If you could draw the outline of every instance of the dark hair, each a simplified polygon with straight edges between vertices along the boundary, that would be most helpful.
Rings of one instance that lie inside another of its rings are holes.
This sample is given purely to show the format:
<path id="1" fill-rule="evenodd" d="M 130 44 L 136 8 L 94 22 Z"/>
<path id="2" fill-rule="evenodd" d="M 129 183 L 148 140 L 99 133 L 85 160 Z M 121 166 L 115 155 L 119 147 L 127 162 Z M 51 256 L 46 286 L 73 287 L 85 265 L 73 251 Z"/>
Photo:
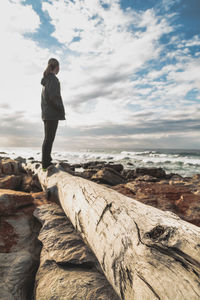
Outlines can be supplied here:
<path id="1" fill-rule="evenodd" d="M 58 66 L 59 66 L 59 64 L 58 60 L 54 58 L 50 58 L 48 62 L 48 64 L 44 72 L 43 73 L 44 78 L 46 76 L 50 73 Z"/>

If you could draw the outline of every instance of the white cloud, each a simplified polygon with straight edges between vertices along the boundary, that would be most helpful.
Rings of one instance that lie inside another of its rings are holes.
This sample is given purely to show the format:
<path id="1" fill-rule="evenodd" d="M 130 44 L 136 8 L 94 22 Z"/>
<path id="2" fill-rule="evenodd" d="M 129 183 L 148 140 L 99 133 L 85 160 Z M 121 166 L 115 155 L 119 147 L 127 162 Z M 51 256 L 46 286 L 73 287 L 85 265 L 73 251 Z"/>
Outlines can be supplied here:
<path id="1" fill-rule="evenodd" d="M 59 75 L 62 81 L 62 86 L 63 92 L 66 96 L 66 104 L 68 112 L 68 125 L 74 127 L 84 126 L 86 124 L 93 126 L 100 124 L 107 121 L 118 124 L 122 124 L 127 122 L 132 114 L 130 110 L 125 107 L 127 103 L 137 104 L 139 93 L 142 98 L 151 90 L 142 88 L 135 90 L 131 78 L 134 73 L 144 66 L 148 60 L 158 58 L 161 50 L 158 40 L 164 34 L 171 32 L 172 29 L 167 22 L 167 19 L 158 17 L 153 10 L 148 10 L 143 13 L 137 13 L 132 10 L 123 11 L 117 1 L 106 2 L 111 6 L 107 9 L 104 9 L 97 0 L 72 1 L 55 1 L 51 3 L 43 3 L 43 10 L 48 12 L 54 26 L 55 30 L 52 34 L 57 40 L 79 54 L 75 56 L 69 55 L 63 63 L 62 71 Z M 81 39 L 72 43 L 74 37 L 78 37 Z M 135 27 L 132 31 L 131 26 Z"/>
<path id="2" fill-rule="evenodd" d="M 40 119 L 40 82 L 45 65 L 48 58 L 51 54 L 49 50 L 40 48 L 34 41 L 25 37 L 24 34 L 36 32 L 41 23 L 38 15 L 37 15 L 30 4 L 25 6 L 20 2 L 24 1 L 12 1 L 6 0 L 0 2 L 0 25 L 1 47 L 1 72 L 0 76 L 1 84 L 1 88 L 0 103 L 7 103 L 10 107 L 10 113 L 20 110 L 24 111 L 24 115 L 29 119 L 33 118 Z"/>

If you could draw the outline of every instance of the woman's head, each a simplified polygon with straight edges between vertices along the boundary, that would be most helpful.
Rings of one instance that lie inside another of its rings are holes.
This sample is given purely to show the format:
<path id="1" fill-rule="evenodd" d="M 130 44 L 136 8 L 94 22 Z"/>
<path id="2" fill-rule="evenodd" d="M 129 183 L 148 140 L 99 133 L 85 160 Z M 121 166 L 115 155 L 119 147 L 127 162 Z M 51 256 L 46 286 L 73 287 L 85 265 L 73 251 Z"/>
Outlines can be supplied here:
<path id="1" fill-rule="evenodd" d="M 59 64 L 58 60 L 54 58 L 50 58 L 48 62 L 48 63 L 47 67 L 43 73 L 43 76 L 47 76 L 49 73 L 53 73 L 57 74 L 59 71 Z"/>

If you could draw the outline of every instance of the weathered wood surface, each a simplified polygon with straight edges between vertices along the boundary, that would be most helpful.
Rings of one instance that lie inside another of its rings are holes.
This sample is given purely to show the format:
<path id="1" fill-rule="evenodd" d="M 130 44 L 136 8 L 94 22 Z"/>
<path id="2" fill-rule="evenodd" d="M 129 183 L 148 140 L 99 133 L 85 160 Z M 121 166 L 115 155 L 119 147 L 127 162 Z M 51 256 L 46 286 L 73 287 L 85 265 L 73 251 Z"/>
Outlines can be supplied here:
<path id="1" fill-rule="evenodd" d="M 146 300 L 161 299 L 180 300 L 185 299 L 195 300 L 200 299 L 200 228 L 182 220 L 176 215 L 168 211 L 163 211 L 141 203 L 131 198 L 125 196 L 112 189 L 80 177 L 74 176 L 59 169 L 54 167 L 47 172 L 43 172 L 40 164 L 34 164 L 28 163 L 25 168 L 37 174 L 44 190 L 50 189 L 55 195 L 57 190 L 59 201 L 64 211 L 96 256 L 100 264 L 105 275 L 120 297 L 127 300 Z"/>

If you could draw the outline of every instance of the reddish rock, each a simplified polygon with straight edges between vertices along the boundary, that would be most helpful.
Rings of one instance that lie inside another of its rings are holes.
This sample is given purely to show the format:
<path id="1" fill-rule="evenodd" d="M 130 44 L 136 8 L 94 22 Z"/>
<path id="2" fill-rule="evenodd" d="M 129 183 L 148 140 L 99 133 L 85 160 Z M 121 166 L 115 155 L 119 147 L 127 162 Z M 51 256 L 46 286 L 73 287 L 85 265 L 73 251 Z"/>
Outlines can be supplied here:
<path id="1" fill-rule="evenodd" d="M 6 189 L 0 189 L 0 215 L 3 216 L 7 216 L 16 213 L 20 211 L 25 211 L 30 213 L 30 215 L 33 211 L 34 207 L 33 198 L 30 194 L 19 191 L 15 191 Z"/>
<path id="2" fill-rule="evenodd" d="M 6 253 L 10 252 L 10 251 L 13 246 L 17 244 L 19 236 L 15 231 L 14 227 L 11 225 L 5 217 L 1 217 L 0 228 L 0 253 Z"/>
<path id="3" fill-rule="evenodd" d="M 170 185 L 168 181 L 161 181 L 158 183 L 152 183 L 144 181 L 132 181 L 125 184 L 116 185 L 112 188 L 125 195 L 141 202 L 145 204 L 151 205 L 160 209 L 165 210 L 169 210 L 175 213 L 185 220 L 198 226 L 200 226 L 200 195 L 197 195 L 192 192 L 194 190 L 194 186 L 186 181 L 185 183 L 183 178 L 182 180 L 183 185 L 176 184 Z"/>
<path id="4" fill-rule="evenodd" d="M 5 176 L 0 178 L 0 188 L 3 189 L 13 189 L 11 190 L 19 189 L 22 179 L 22 176 L 20 175 L 7 175 Z"/>
<path id="5" fill-rule="evenodd" d="M 182 194 L 179 199 L 175 202 L 177 207 L 180 212 L 186 215 L 191 214 L 191 210 L 194 208 L 200 208 L 200 196 L 190 193 L 186 193 L 188 194 Z M 189 211 L 190 209 L 190 213 Z"/>

